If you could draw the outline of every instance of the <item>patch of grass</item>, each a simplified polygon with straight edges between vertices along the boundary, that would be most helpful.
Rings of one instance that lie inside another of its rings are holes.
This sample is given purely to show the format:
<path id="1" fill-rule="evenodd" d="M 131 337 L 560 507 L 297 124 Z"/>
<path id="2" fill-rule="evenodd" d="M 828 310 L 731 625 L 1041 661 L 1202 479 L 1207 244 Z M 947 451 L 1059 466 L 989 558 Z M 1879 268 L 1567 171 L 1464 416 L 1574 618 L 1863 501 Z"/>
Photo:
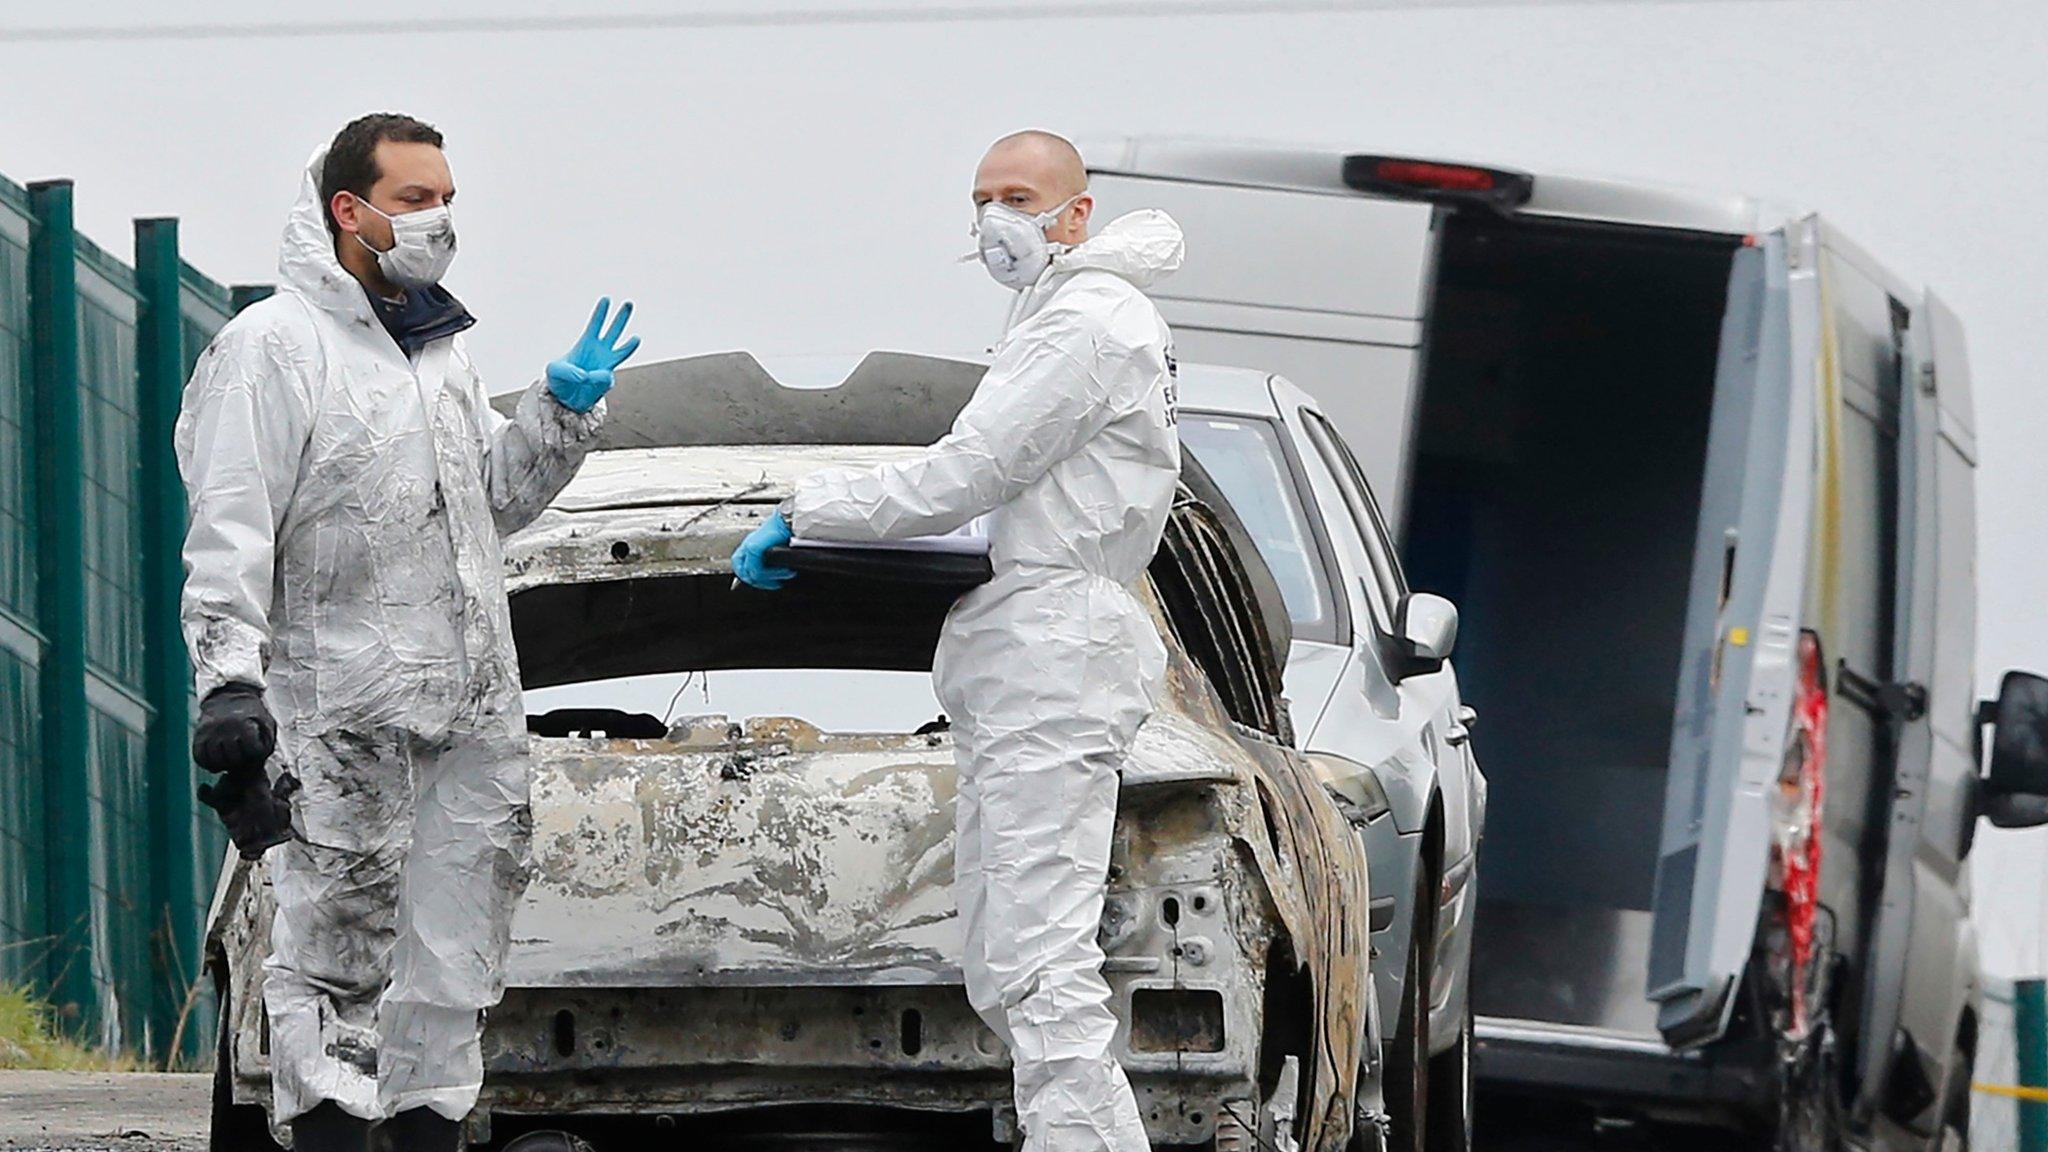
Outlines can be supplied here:
<path id="1" fill-rule="evenodd" d="M 13 1070 L 94 1071 L 132 1071 L 138 1066 L 126 1056 L 111 1055 L 61 1037 L 53 1030 L 50 1009 L 26 989 L 0 982 L 0 1069 Z"/>

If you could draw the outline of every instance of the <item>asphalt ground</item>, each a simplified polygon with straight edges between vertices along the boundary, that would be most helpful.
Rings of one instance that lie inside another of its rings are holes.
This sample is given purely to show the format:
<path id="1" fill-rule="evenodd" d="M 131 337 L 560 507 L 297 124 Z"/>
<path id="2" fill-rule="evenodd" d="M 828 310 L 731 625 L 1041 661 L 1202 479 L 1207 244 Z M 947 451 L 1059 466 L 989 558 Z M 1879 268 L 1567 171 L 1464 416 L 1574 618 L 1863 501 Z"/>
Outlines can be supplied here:
<path id="1" fill-rule="evenodd" d="M 0 1149 L 48 1152 L 203 1152 L 206 1146 L 211 1078 L 207 1075 L 63 1073 L 0 1071 Z"/>
<path id="2" fill-rule="evenodd" d="M 207 1146 L 211 1078 L 203 1074 L 128 1074 L 0 1072 L 0 1150 L 23 1152 L 204 1152 Z M 1528 1101 L 1491 1101 L 1479 1100 L 1478 1145 L 1482 1152 L 1682 1152 L 1725 1146 L 1725 1138 L 1650 1131 Z M 666 1133 L 648 1132 L 625 1137 L 629 1147 L 657 1147 Z M 821 1146 L 804 1139 L 772 1141 L 773 1148 L 831 1147 L 829 1135 Z M 894 1141 L 859 1141 L 860 1147 L 883 1147 Z M 738 1146 L 766 1147 L 771 1145 L 742 1140 Z M 603 1150 L 606 1134 L 593 1133 Z"/>

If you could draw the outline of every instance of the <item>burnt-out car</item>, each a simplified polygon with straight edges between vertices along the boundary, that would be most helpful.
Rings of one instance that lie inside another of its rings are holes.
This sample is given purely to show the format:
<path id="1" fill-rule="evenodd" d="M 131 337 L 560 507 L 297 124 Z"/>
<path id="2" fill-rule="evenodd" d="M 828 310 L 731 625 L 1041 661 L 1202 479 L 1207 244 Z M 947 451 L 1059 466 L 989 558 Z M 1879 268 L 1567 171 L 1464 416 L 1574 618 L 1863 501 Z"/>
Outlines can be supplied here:
<path id="1" fill-rule="evenodd" d="M 806 361 L 776 376 L 738 353 L 664 362 L 620 374 L 602 447 L 542 517 L 507 543 L 508 579 L 535 754 L 532 881 L 514 923 L 506 997 L 487 1017 L 487 1083 L 471 1129 L 480 1142 L 547 1125 L 604 1142 L 625 1121 L 706 1132 L 970 1133 L 971 1143 L 1001 1147 L 1016 1137 L 1007 1057 L 965 999 L 952 891 L 954 772 L 950 735 L 929 690 L 929 665 L 944 612 L 986 561 L 970 554 L 857 550 L 771 594 L 734 586 L 728 555 L 809 469 L 898 458 L 940 436 L 983 372 L 979 363 L 876 352 L 857 365 Z M 1230 508 L 1197 467 L 1188 469 L 1160 549 L 1138 593 L 1169 642 L 1168 688 L 1124 769 L 1102 938 L 1121 1028 L 1116 1043 L 1155 1147 L 1360 1149 L 1380 1147 L 1379 1037 L 1369 965 L 1367 867 L 1358 837 L 1311 762 L 1295 752 L 1280 683 L 1290 635 L 1280 593 Z M 237 867 L 223 882 L 208 941 L 225 1008 L 216 1123 L 259 1133 L 269 1093 L 260 990 L 271 903 L 261 865 Z"/>

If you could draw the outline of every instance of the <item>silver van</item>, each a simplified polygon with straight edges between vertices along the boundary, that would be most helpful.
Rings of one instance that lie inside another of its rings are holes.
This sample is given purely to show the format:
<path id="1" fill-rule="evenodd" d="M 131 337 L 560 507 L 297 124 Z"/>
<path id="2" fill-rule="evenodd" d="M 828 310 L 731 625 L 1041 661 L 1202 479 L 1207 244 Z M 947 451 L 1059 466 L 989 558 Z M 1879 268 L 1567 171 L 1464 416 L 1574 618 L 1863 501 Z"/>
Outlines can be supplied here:
<path id="1" fill-rule="evenodd" d="M 1797 1145 L 1845 1137 L 1881 1147 L 1959 1146 L 1966 1132 L 1977 967 L 1963 863 L 1979 813 L 2013 824 L 2040 819 L 2039 680 L 2009 676 L 1989 777 L 1981 775 L 1973 667 L 1975 437 L 1961 323 L 1936 295 L 1903 281 L 1818 215 L 1747 199 L 1424 159 L 1309 149 L 1118 139 L 1084 147 L 1100 212 L 1163 207 L 1184 225 L 1188 264 L 1155 292 L 1184 359 L 1257 368 L 1303 386 L 1357 449 L 1391 516 L 1409 581 L 1459 604 L 1459 683 L 1478 716 L 1491 788 L 1472 974 L 1481 1083 L 1626 1115 L 1708 1122 Z"/>

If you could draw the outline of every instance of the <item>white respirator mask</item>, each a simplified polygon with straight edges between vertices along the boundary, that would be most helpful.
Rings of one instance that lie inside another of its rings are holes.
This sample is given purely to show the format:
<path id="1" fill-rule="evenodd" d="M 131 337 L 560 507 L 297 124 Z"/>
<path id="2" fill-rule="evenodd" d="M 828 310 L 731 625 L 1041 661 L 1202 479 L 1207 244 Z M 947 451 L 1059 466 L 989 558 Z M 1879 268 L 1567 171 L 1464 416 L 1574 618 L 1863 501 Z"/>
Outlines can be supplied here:
<path id="1" fill-rule="evenodd" d="M 356 240 L 374 254 L 380 269 L 387 278 L 401 287 L 420 288 L 438 284 L 447 272 L 455 256 L 457 241 L 450 208 L 445 206 L 394 215 L 386 214 L 358 196 L 357 203 L 390 222 L 394 243 L 390 249 L 380 251 L 372 247 L 357 233 Z"/>
<path id="2" fill-rule="evenodd" d="M 963 259 L 979 257 L 993 279 L 1006 288 L 1021 290 L 1033 284 L 1050 264 L 1054 248 L 1045 231 L 1084 194 L 1079 193 L 1052 209 L 1034 216 L 994 201 L 983 205 L 970 232 L 977 240 L 977 252 Z"/>

